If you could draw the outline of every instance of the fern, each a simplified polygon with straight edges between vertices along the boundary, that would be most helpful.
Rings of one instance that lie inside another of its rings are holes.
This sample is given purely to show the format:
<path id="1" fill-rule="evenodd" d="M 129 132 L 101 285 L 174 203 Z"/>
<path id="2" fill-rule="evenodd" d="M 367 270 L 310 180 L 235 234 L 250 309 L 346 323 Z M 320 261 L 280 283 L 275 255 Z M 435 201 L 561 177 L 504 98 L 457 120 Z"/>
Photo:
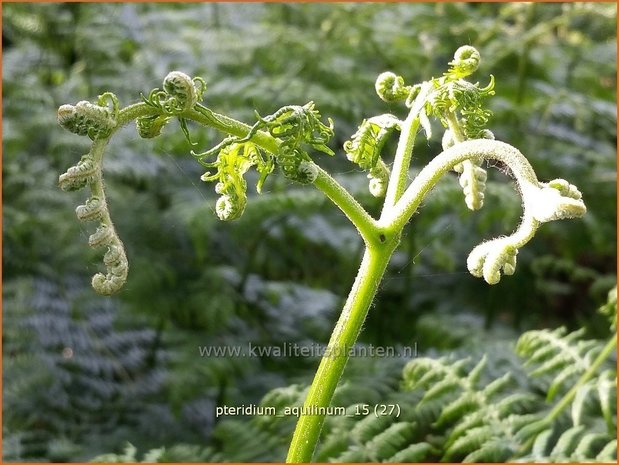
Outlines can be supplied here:
<path id="1" fill-rule="evenodd" d="M 585 339 L 580 332 L 567 334 L 563 331 L 540 330 L 523 333 L 517 345 L 523 356 L 515 359 L 512 347 L 503 343 L 495 346 L 484 355 L 471 354 L 465 358 L 458 358 L 455 354 L 438 358 L 423 357 L 409 361 L 400 375 L 401 361 L 351 359 L 345 382 L 337 389 L 334 404 L 346 406 L 346 415 L 327 417 L 323 437 L 316 452 L 316 459 L 321 462 L 538 462 L 611 462 L 616 460 L 616 416 L 614 412 L 616 384 L 616 372 L 608 353 L 589 380 L 578 387 L 575 397 L 566 404 L 560 415 L 550 421 L 546 420 L 561 401 L 548 401 L 548 395 L 552 382 L 541 383 L 535 370 L 552 358 L 559 360 L 583 351 L 583 346 L 601 354 L 607 344 L 603 341 Z M 214 429 L 217 440 L 208 450 L 208 460 L 229 460 L 274 461 L 283 455 L 294 418 L 282 416 L 259 416 L 247 421 L 226 418 Z M 272 391 L 264 397 L 260 405 L 274 407 L 280 412 L 286 407 L 301 406 L 306 390 L 298 384 Z M 365 405 L 364 398 L 379 403 L 393 403 L 399 406 L 402 415 L 360 415 L 360 406 Z M 554 355 L 541 362 L 534 351 L 524 350 L 553 338 Z M 559 375 L 565 367 L 558 363 L 548 374 Z M 574 382 L 567 377 L 558 392 L 562 392 Z M 194 446 L 195 455 L 190 461 L 207 455 L 197 455 L 201 449 Z M 355 379 L 362 374 L 363 384 Z M 584 369 L 577 374 L 582 377 Z"/>
<path id="2" fill-rule="evenodd" d="M 415 461 L 483 462 L 524 461 L 614 461 L 616 428 L 615 402 L 616 372 L 606 358 L 591 378 L 577 388 L 575 397 L 566 404 L 561 415 L 549 422 L 545 419 L 562 401 L 550 402 L 548 393 L 564 392 L 576 380 L 563 374 L 566 369 L 563 360 L 576 354 L 601 354 L 608 345 L 603 341 L 585 340 L 580 332 L 567 334 L 563 331 L 542 330 L 525 333 L 519 340 L 518 351 L 525 357 L 520 363 L 501 375 L 492 372 L 503 369 L 499 363 L 489 374 L 487 366 L 501 351 L 490 352 L 475 363 L 469 359 L 456 359 L 452 357 L 414 359 L 404 368 L 402 389 L 407 395 L 398 397 L 403 414 L 401 419 L 368 416 L 350 427 L 349 447 L 332 457 L 337 461 L 352 459 L 363 461 L 401 461 L 408 458 Z M 550 339 L 554 340 L 552 356 L 547 354 L 542 361 L 534 350 L 527 351 L 523 348 L 540 347 Z M 540 367 L 545 365 L 544 373 L 560 379 L 560 383 L 550 381 L 543 385 L 539 384 Z M 582 377 L 591 364 L 569 373 Z M 399 444 L 392 456 L 385 456 L 394 444 Z M 329 444 L 332 440 L 328 434 L 322 444 Z"/>
<path id="3" fill-rule="evenodd" d="M 10 280 L 27 275 L 47 279 L 73 275 L 87 259 L 76 238 L 86 233 L 69 220 L 71 199 L 57 194 L 54 176 L 85 152 L 84 147 L 62 132 L 49 130 L 55 124 L 49 109 L 71 98 L 86 98 L 113 84 L 124 102 L 152 86 L 170 69 L 187 69 L 203 75 L 226 74 L 226 79 L 210 85 L 212 104 L 248 119 L 254 106 L 263 112 L 297 99 L 300 94 L 312 95 L 325 114 L 334 115 L 344 134 L 354 134 L 353 120 L 393 110 L 356 90 L 371 83 L 370 76 L 396 63 L 429 72 L 428 46 L 445 58 L 454 45 L 454 26 L 474 43 L 479 37 L 479 24 L 485 24 L 486 66 L 503 74 L 501 91 L 521 85 L 502 63 L 520 61 L 534 71 L 518 91 L 534 86 L 542 95 L 533 102 L 525 98 L 516 116 L 503 101 L 496 103 L 495 118 L 502 137 L 511 138 L 524 127 L 532 129 L 524 142 L 544 171 L 571 170 L 571 176 L 595 180 L 597 206 L 592 208 L 584 230 L 539 244 L 537 255 L 550 249 L 571 250 L 569 264 L 586 255 L 587 267 L 615 280 L 614 170 L 616 113 L 612 83 L 615 41 L 604 40 L 605 34 L 614 35 L 614 5 L 552 5 L 538 11 L 541 29 L 516 20 L 530 5 L 429 4 L 409 5 L 311 5 L 295 4 L 251 5 L 250 15 L 232 5 L 202 4 L 158 7 L 146 5 L 8 4 L 3 9 L 5 111 L 3 145 L 4 241 L 3 266 Z M 256 292 L 264 281 L 281 281 L 249 304 L 223 276 L 244 274 L 220 267 L 222 249 L 229 249 L 235 260 L 252 256 L 235 238 L 255 234 L 251 205 L 261 204 L 262 197 L 251 200 L 238 229 L 217 229 L 199 188 L 182 189 L 188 176 L 200 175 L 173 154 L 187 151 L 184 138 L 172 138 L 173 120 L 164 130 L 167 140 L 141 141 L 148 154 L 120 134 L 113 154 L 106 162 L 111 196 L 123 233 L 141 240 L 134 242 L 134 285 L 123 298 L 123 313 L 153 316 L 153 326 L 163 320 L 164 338 L 175 351 L 209 341 L 195 337 L 195 329 L 227 333 L 226 343 L 236 343 L 241 336 L 269 333 L 261 326 L 270 298 L 288 300 L 285 282 L 291 267 L 313 286 L 340 292 L 337 278 L 349 272 L 342 266 L 355 249 L 337 249 L 338 244 L 352 245 L 342 231 L 315 221 L 298 221 L 299 211 L 273 227 L 262 224 L 267 236 L 247 266 L 249 289 Z M 371 338 L 401 338 L 411 334 L 411 308 L 447 310 L 444 289 L 451 289 L 463 308 L 480 309 L 478 288 L 453 285 L 463 251 L 474 227 L 484 231 L 509 224 L 503 209 L 488 209 L 470 229 L 448 227 L 455 218 L 444 205 L 456 204 L 455 196 L 442 194 L 438 188 L 408 237 L 406 247 L 384 288 L 376 318 L 395 326 L 388 335 L 380 324 L 367 323 Z M 543 314 L 544 322 L 577 307 L 574 299 L 586 299 L 589 281 L 569 278 L 578 285 L 567 290 L 562 274 L 552 283 L 564 286 L 548 297 L 530 303 L 531 281 L 521 281 L 490 290 L 488 299 L 505 298 L 504 306 L 487 306 L 486 325 L 511 313 L 516 324 Z M 75 449 L 75 437 L 51 436 L 19 421 L 5 436 L 4 457 L 70 460 L 90 457 Z M 35 405 L 55 372 L 46 372 L 48 354 L 37 349 L 37 354 L 22 354 L 6 362 L 6 386 L 30 386 L 19 392 L 20 405 Z M 190 380 L 198 388 L 188 397 L 179 388 L 174 406 L 184 413 L 165 430 L 171 434 L 185 427 L 208 438 L 211 428 L 212 392 L 199 392 L 200 380 L 189 366 L 179 382 Z M 234 391 L 235 375 L 246 369 L 254 384 L 240 386 L 243 395 L 256 397 L 275 385 L 305 381 L 296 370 L 291 381 L 278 367 L 236 366 L 227 371 L 224 361 L 202 370 L 202 375 L 228 384 L 227 393 Z M 380 372 L 390 380 L 383 388 L 377 377 L 359 375 L 357 383 L 340 390 L 342 402 L 382 401 L 400 392 L 390 384 L 399 371 L 394 368 Z M 19 314 L 9 318 L 5 315 L 4 337 L 13 342 L 26 334 Z M 141 449 L 140 441 L 129 436 L 136 428 L 118 416 L 116 438 L 129 439 Z M 171 414 L 160 404 L 137 417 L 142 425 Z M 596 386 L 588 389 L 593 401 L 584 403 L 585 420 L 600 412 Z M 564 36 L 583 39 L 573 43 L 571 59 L 559 60 Z M 367 193 L 367 183 L 343 171 L 339 178 L 348 185 L 361 181 L 354 193 Z M 134 205 L 122 205 L 131 195 L 144 213 L 146 226 L 136 224 Z M 66 297 L 77 314 L 82 312 L 83 294 L 71 292 Z M 116 440 L 95 425 L 90 444 Z M 547 43 L 528 55 L 518 47 L 520 36 L 532 44 Z M 300 334 L 293 314 L 279 330 Z M 6 283 L 5 312 L 11 312 L 11 286 L 24 283 Z M 303 314 L 306 327 L 319 328 L 319 319 Z M 269 196 L 285 198 L 274 183 L 266 186 Z M 193 133 L 193 140 L 205 145 L 211 136 Z M 279 51 L 284 40 L 294 52 L 283 57 Z M 195 69 L 197 53 L 206 60 L 204 69 Z M 500 182 L 488 187 L 488 196 L 496 194 Z M 519 205 L 509 207 L 515 224 Z M 312 202 L 308 194 L 290 202 Z M 273 211 L 278 216 L 286 210 L 287 202 Z M 281 249 L 280 238 L 296 246 Z M 358 444 L 348 456 L 362 456 Z M 521 253 L 519 267 L 526 266 L 527 255 Z M 170 394 L 166 390 L 158 399 L 167 403 Z M 559 33 L 543 33 L 562 23 Z M 319 232 L 308 238 L 306 225 Z M 376 370 L 358 365 L 360 373 Z M 180 206 L 193 213 L 184 218 Z M 245 22 L 251 15 L 263 22 Z M 443 326 L 454 325 L 447 315 Z M 184 361 L 195 363 L 195 353 Z M 361 56 L 350 59 L 354 48 Z M 324 47 L 327 39 L 337 47 Z M 146 295 L 152 306 L 142 304 Z"/>
<path id="4" fill-rule="evenodd" d="M 584 329 L 569 333 L 563 327 L 553 331 L 544 330 L 527 332 L 519 339 L 516 350 L 519 355 L 526 358 L 525 366 L 529 368 L 529 376 L 539 379 L 541 388 L 546 392 L 548 400 L 552 401 L 561 388 L 569 387 L 591 364 L 602 349 L 598 341 L 588 340 L 583 340 Z"/>
<path id="5" fill-rule="evenodd" d="M 117 436 L 127 434 L 126 430 L 120 430 L 114 425 L 119 421 L 138 424 L 142 415 L 149 415 L 148 399 L 161 388 L 162 372 L 148 361 L 157 362 L 163 354 L 151 352 L 154 335 L 153 331 L 138 329 L 115 330 L 116 308 L 113 302 L 103 303 L 84 298 L 80 311 L 73 310 L 66 297 L 77 297 L 84 289 L 75 283 L 63 289 L 51 281 L 22 279 L 13 281 L 4 288 L 5 343 L 4 366 L 12 375 L 4 378 L 4 423 L 9 441 L 3 451 L 6 460 L 36 460 L 46 457 L 61 462 L 77 457 L 88 458 L 93 451 L 103 450 L 113 444 Z M 91 442 L 98 435 L 103 439 Z"/>

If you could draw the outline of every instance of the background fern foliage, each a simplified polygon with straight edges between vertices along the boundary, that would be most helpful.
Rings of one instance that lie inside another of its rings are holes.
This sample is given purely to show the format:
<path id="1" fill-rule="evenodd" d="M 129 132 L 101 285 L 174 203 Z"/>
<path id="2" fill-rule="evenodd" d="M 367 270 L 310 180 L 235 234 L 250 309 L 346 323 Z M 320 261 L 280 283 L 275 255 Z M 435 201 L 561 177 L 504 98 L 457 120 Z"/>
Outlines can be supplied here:
<path id="1" fill-rule="evenodd" d="M 325 344 L 359 263 L 362 243 L 340 214 L 314 190 L 292 185 L 283 176 L 270 176 L 260 196 L 252 192 L 242 219 L 221 224 L 214 213 L 215 193 L 199 180 L 203 169 L 186 154 L 191 148 L 173 120 L 156 140 L 141 140 L 130 127 L 115 136 L 105 163 L 108 200 L 132 267 L 125 289 L 112 299 L 95 295 L 88 284 L 101 260 L 85 246 L 89 232 L 74 219 L 74 206 L 85 201 L 80 192 L 65 194 L 58 187 L 58 176 L 89 150 L 82 140 L 57 127 L 56 110 L 61 103 L 92 100 L 105 91 L 114 91 L 123 105 L 135 101 L 175 69 L 206 78 L 208 107 L 248 122 L 288 104 L 302 105 L 313 99 L 323 115 L 334 119 L 333 156 L 318 159 L 375 214 L 379 204 L 367 191 L 367 179 L 347 161 L 342 147 L 365 117 L 398 110 L 376 98 L 373 88 L 376 75 L 390 69 L 414 83 L 435 76 L 461 44 L 473 44 L 483 55 L 480 74 L 494 74 L 497 95 L 490 100 L 492 132 L 525 153 L 541 178 L 558 173 L 580 187 L 588 208 L 585 219 L 558 226 L 550 223 L 518 258 L 519 273 L 491 288 L 466 272 L 466 255 L 481 238 L 493 237 L 517 224 L 521 209 L 507 175 L 490 169 L 484 210 L 468 215 L 456 182 L 440 182 L 407 229 L 361 335 L 360 346 L 416 347 L 413 357 L 353 357 L 333 402 L 347 413 L 328 417 L 315 460 L 355 462 L 516 461 L 616 461 L 616 354 L 610 341 L 616 329 L 616 295 L 607 295 L 616 283 L 616 4 L 580 3 L 251 4 L 11 3 L 3 5 L 3 456 L 4 461 L 282 461 L 295 424 L 295 416 L 218 416 L 217 405 L 300 406 L 319 359 L 311 357 L 204 355 L 200 348 Z M 415 170 L 441 150 L 439 137 L 416 149 Z M 400 415 L 363 415 L 363 405 L 399 405 Z M 217 134 L 188 126 L 199 148 L 213 145 Z"/>

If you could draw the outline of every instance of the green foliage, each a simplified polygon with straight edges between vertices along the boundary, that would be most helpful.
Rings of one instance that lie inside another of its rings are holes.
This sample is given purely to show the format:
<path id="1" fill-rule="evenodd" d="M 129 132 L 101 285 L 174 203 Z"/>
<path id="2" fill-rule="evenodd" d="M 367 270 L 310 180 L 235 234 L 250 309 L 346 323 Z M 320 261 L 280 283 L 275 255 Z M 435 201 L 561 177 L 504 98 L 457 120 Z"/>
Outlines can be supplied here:
<path id="1" fill-rule="evenodd" d="M 173 68 L 208 77 L 208 105 L 247 121 L 254 120 L 254 109 L 264 116 L 292 102 L 302 105 L 311 97 L 323 114 L 332 116 L 339 132 L 329 144 L 339 155 L 323 161 L 338 180 L 375 213 L 379 203 L 367 194 L 367 183 L 344 158 L 341 147 L 365 117 L 388 113 L 401 118 L 395 105 L 379 101 L 371 92 L 375 76 L 387 69 L 411 73 L 405 79 L 415 81 L 435 74 L 462 42 L 475 45 L 483 54 L 479 73 L 492 72 L 501 86 L 487 104 L 493 114 L 490 125 L 496 136 L 523 149 L 541 176 L 560 171 L 581 188 L 589 210 L 585 220 L 566 229 L 549 226 L 538 233 L 538 241 L 518 255 L 519 274 L 490 289 L 468 276 L 462 263 L 477 236 L 505 231 L 517 223 L 521 207 L 503 176 L 489 169 L 483 209 L 473 217 L 461 211 L 462 196 L 458 184 L 447 178 L 430 194 L 393 261 L 362 336 L 364 343 L 387 344 L 408 341 L 413 333 L 421 349 L 466 347 L 471 339 L 448 328 L 466 326 L 492 340 L 509 338 L 502 326 L 524 329 L 550 326 L 585 327 L 598 338 L 605 332 L 605 318 L 593 313 L 616 281 L 616 65 L 615 4 L 268 4 L 14 4 L 3 5 L 3 245 L 5 341 L 32 340 L 23 323 L 31 314 L 27 289 L 23 299 L 12 299 L 13 288 L 52 280 L 76 314 L 101 307 L 86 298 L 85 267 L 96 269 L 98 260 L 84 244 L 91 232 L 74 220 L 73 207 L 84 202 L 79 193 L 60 193 L 57 177 L 90 149 L 81 139 L 58 129 L 53 112 L 61 103 L 90 100 L 111 87 L 122 102 L 135 101 L 141 91 L 147 94 Z M 58 356 L 58 348 L 37 344 L 21 348 L 25 368 L 15 369 L 5 345 L 5 386 L 26 384 L 19 397 L 5 396 L 4 460 L 86 460 L 102 451 L 120 451 L 127 440 L 136 445 L 140 459 L 145 449 L 178 443 L 210 444 L 219 398 L 233 405 L 255 401 L 272 387 L 307 382 L 316 360 L 197 360 L 196 345 L 242 344 L 252 338 L 263 345 L 303 339 L 308 331 L 314 341 L 324 341 L 339 298 L 346 292 L 359 254 L 359 240 L 320 195 L 305 189 L 284 190 L 287 180 L 273 176 L 264 183 L 262 196 L 251 196 L 242 219 L 222 228 L 213 218 L 214 195 L 196 181 L 202 173 L 194 160 L 182 157 L 190 148 L 173 117 L 141 121 L 143 135 L 164 135 L 139 141 L 134 131 L 119 131 L 105 163 L 111 212 L 132 261 L 132 282 L 110 306 L 120 305 L 123 325 L 108 328 L 110 336 L 140 327 L 159 336 L 158 346 L 164 355 L 153 364 L 165 381 L 145 408 L 123 383 L 117 385 L 120 398 L 133 399 L 140 412 L 131 422 L 121 415 L 109 420 L 109 429 L 99 428 L 94 412 L 78 426 L 71 407 L 60 428 L 36 429 L 55 422 L 55 410 L 39 400 L 52 380 L 64 380 L 62 370 L 39 361 Z M 371 380 L 369 362 L 358 360 L 346 369 L 359 371 L 354 402 L 380 402 L 387 398 L 383 372 Z M 349 438 L 333 433 L 324 439 L 322 458 L 347 451 Z M 421 441 L 398 452 L 393 459 L 434 455 Z M 587 389 L 594 400 L 582 410 L 604 423 L 596 384 Z M 215 144 L 214 132 L 194 130 L 189 122 L 192 140 L 200 148 Z M 440 150 L 438 138 L 415 148 L 420 163 Z M 208 459 L 214 451 L 196 446 L 174 457 Z M 93 389 L 109 380 L 86 369 Z M 23 419 L 36 405 L 38 422 L 26 423 Z M 322 297 L 324 306 L 307 309 L 307 301 Z M 75 325 L 70 323 L 64 339 L 73 340 Z M 549 457 L 552 450 L 539 444 L 539 455 Z M 394 136 L 385 142 L 384 154 L 392 149 Z M 246 182 L 257 183 L 259 177 L 249 171 Z M 362 458 L 361 445 L 347 455 Z M 248 428 L 252 421 L 242 419 L 236 428 Z M 392 369 L 388 380 L 397 378 L 400 369 Z M 80 395 L 65 385 L 73 401 Z M 273 460 L 283 459 L 282 444 Z"/>
<path id="2" fill-rule="evenodd" d="M 394 129 L 399 128 L 401 122 L 395 116 L 388 114 L 382 115 L 363 120 L 356 133 L 352 135 L 351 140 L 345 142 L 343 147 L 349 160 L 357 165 L 365 171 L 369 171 L 368 176 L 370 180 L 369 189 L 373 196 L 378 197 L 383 197 L 386 191 L 389 174 L 389 170 L 382 159 L 380 157 L 381 151 L 387 140 L 388 136 L 392 133 Z"/>
<path id="3" fill-rule="evenodd" d="M 579 332 L 557 337 L 557 331 L 529 331 L 520 337 L 516 349 L 523 361 L 514 360 L 508 353 L 508 346 L 499 344 L 475 363 L 471 358 L 459 359 L 449 356 L 436 359 L 424 358 L 411 360 L 403 370 L 401 393 L 391 393 L 380 402 L 397 402 L 402 412 L 401 417 L 369 415 L 351 425 L 349 419 L 329 418 L 328 423 L 347 422 L 346 427 L 328 431 L 317 454 L 321 460 L 344 461 L 399 461 L 404 458 L 419 462 L 434 461 L 497 462 L 520 460 L 535 461 L 616 461 L 616 417 L 614 413 L 616 402 L 616 372 L 613 361 L 605 358 L 593 376 L 577 390 L 574 399 L 563 406 L 561 416 L 549 419 L 548 414 L 560 402 L 553 402 L 553 393 L 567 391 L 576 381 L 567 376 L 564 361 L 573 357 L 587 347 L 587 352 L 600 353 L 607 344 L 603 341 L 584 339 Z M 332 446 L 330 434 L 337 435 L 338 443 L 349 443 L 334 455 L 321 455 L 321 449 Z M 590 367 L 591 363 L 569 370 L 573 376 L 582 377 Z M 540 349 L 548 346 L 549 339 L 557 343 L 540 358 Z M 540 385 L 537 379 L 542 371 L 548 375 L 549 381 Z M 563 415 L 570 412 L 572 421 L 566 421 Z"/>
<path id="4" fill-rule="evenodd" d="M 23 278 L 4 285 L 5 314 L 4 350 L 4 411 L 5 443 L 4 452 L 6 460 L 25 461 L 47 456 L 52 461 L 84 460 L 90 458 L 93 452 L 109 450 L 117 442 L 141 429 L 147 434 L 167 425 L 165 416 L 146 427 L 146 421 L 157 409 L 153 396 L 161 390 L 163 373 L 156 366 L 164 355 L 157 347 L 153 330 L 119 326 L 117 305 L 111 301 L 103 302 L 92 299 L 79 281 L 63 286 L 47 280 L 30 280 Z M 72 302 L 82 302 L 77 309 Z"/>
<path id="5" fill-rule="evenodd" d="M 345 414 L 327 417 L 322 438 L 315 457 L 320 462 L 438 462 L 503 462 L 507 461 L 564 462 L 586 461 L 611 462 L 616 460 L 616 375 L 614 354 L 607 353 L 589 380 L 578 388 L 574 397 L 562 406 L 558 414 L 553 413 L 564 400 L 550 397 L 554 391 L 564 394 L 576 381 L 561 374 L 566 370 L 563 361 L 588 348 L 596 353 L 603 352 L 607 341 L 587 339 L 579 332 L 566 334 L 560 331 L 541 330 L 523 333 L 516 346 L 517 358 L 512 346 L 504 342 L 493 343 L 482 356 L 479 348 L 463 359 L 456 353 L 435 358 L 423 357 L 410 360 L 400 374 L 402 363 L 378 359 L 351 359 L 351 369 L 336 392 L 334 405 L 345 407 Z M 295 418 L 269 415 L 253 417 L 249 422 L 225 418 L 215 429 L 215 434 L 222 442 L 210 449 L 209 460 L 260 461 L 279 460 L 286 449 L 287 433 Z M 261 400 L 260 407 L 272 406 L 280 413 L 287 407 L 300 407 L 307 392 L 297 384 L 271 391 Z M 376 416 L 372 404 L 398 406 L 399 410 Z M 539 350 L 550 340 L 555 343 L 541 361 Z M 581 379 L 589 366 L 579 366 L 573 375 Z M 542 382 L 539 373 L 543 365 L 549 378 Z M 370 413 L 363 413 L 363 405 L 370 405 Z"/>

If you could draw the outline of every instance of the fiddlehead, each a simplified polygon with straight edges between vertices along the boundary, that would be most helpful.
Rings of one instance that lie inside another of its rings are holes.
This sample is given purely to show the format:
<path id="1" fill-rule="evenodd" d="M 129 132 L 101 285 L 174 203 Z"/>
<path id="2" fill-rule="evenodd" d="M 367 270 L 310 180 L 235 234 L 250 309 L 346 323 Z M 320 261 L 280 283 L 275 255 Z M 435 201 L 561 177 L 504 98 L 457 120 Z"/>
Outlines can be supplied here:
<path id="1" fill-rule="evenodd" d="M 91 191 L 91 195 L 84 205 L 76 207 L 76 215 L 80 221 L 89 222 L 99 222 L 95 232 L 89 236 L 88 243 L 91 248 L 107 248 L 103 258 L 103 262 L 107 272 L 95 274 L 92 279 L 92 285 L 96 292 L 105 295 L 110 295 L 116 292 L 122 287 L 126 280 L 128 272 L 128 263 L 123 245 L 119 238 L 111 221 L 103 188 L 101 165 L 102 158 L 107 139 L 97 139 L 93 144 L 90 152 L 82 157 L 78 164 L 69 168 L 66 172 L 59 177 L 59 187 L 66 191 L 74 191 L 88 186 Z"/>
<path id="2" fill-rule="evenodd" d="M 204 79 L 200 77 L 191 78 L 185 73 L 178 71 L 172 71 L 164 78 L 163 85 L 163 90 L 156 88 L 152 90 L 147 97 L 141 96 L 145 103 L 159 109 L 164 113 L 171 116 L 180 114 L 192 108 L 201 100 L 206 89 L 206 83 Z"/>
<path id="3" fill-rule="evenodd" d="M 63 105 L 59 107 L 57 115 L 58 123 L 64 128 L 75 134 L 89 137 L 93 140 L 105 138 L 109 136 L 116 125 L 116 120 L 118 113 L 118 100 L 114 94 L 107 92 L 100 95 L 96 104 L 86 101 L 81 101 L 74 105 Z"/>
<path id="4" fill-rule="evenodd" d="M 164 126 L 166 125 L 170 118 L 164 115 L 155 115 L 151 116 L 143 116 L 136 119 L 136 126 L 139 136 L 147 139 L 156 137 L 160 135 Z"/>
<path id="5" fill-rule="evenodd" d="M 206 89 L 206 83 L 203 78 L 198 77 L 192 79 L 187 75 L 179 71 L 171 71 L 165 78 L 163 82 L 163 89 L 168 96 L 164 101 L 163 106 L 172 114 L 180 113 L 193 107 L 202 97 Z"/>
<path id="6" fill-rule="evenodd" d="M 255 166 L 260 175 L 256 190 L 260 193 L 263 184 L 277 163 L 286 178 L 304 184 L 311 184 L 317 179 L 318 168 L 312 161 L 306 150 L 307 146 L 333 156 L 332 150 L 326 145 L 333 135 L 333 128 L 331 119 L 328 126 L 320 121 L 320 113 L 315 109 L 313 101 L 303 106 L 284 106 L 271 115 L 264 117 L 258 115 L 258 120 L 243 137 L 234 136 L 228 137 L 219 144 L 206 152 L 191 154 L 206 168 L 217 168 L 217 172 L 211 175 L 210 170 L 201 178 L 205 181 L 219 181 L 215 189 L 221 196 L 216 205 L 216 212 L 221 219 L 228 220 L 239 218 L 243 212 L 247 201 L 246 190 L 246 183 L 243 176 L 250 167 Z M 259 130 L 265 130 L 280 142 L 276 153 L 267 152 L 261 149 L 252 140 Z M 217 153 L 217 161 L 208 163 L 207 159 Z"/>
<path id="7" fill-rule="evenodd" d="M 375 83 L 375 89 L 378 96 L 385 102 L 395 102 L 405 100 L 410 96 L 412 90 L 412 86 L 405 86 L 403 77 L 399 76 L 392 72 L 388 71 L 380 74 Z"/>
<path id="8" fill-rule="evenodd" d="M 66 192 L 78 190 L 95 181 L 99 167 L 90 153 L 83 156 L 77 165 L 71 167 L 63 174 L 59 178 L 59 187 Z"/>
<path id="9" fill-rule="evenodd" d="M 460 174 L 459 179 L 459 183 L 462 188 L 465 195 L 465 203 L 470 210 L 478 210 L 482 208 L 485 195 L 486 182 L 487 178 L 487 173 L 485 169 L 481 167 L 481 160 L 466 160 L 458 164 L 452 169 Z M 443 143 L 444 150 L 450 146 L 449 141 L 451 138 L 451 145 L 453 145 L 453 137 L 450 130 L 446 130 L 444 134 Z M 481 134 L 482 138 L 494 140 L 494 136 L 492 132 L 488 130 L 484 130 Z M 448 142 L 445 144 L 446 138 Z"/>
<path id="10" fill-rule="evenodd" d="M 524 215 L 521 224 L 513 234 L 485 242 L 479 245 L 472 250 L 467 260 L 467 266 L 472 275 L 482 277 L 490 284 L 495 284 L 500 281 L 501 273 L 508 275 L 514 274 L 516 264 L 517 251 L 531 239 L 541 224 L 549 221 L 581 217 L 586 211 L 581 195 L 577 188 L 561 178 L 547 183 L 526 183 L 521 185 L 523 197 Z"/>
<path id="11" fill-rule="evenodd" d="M 348 159 L 352 162 L 358 165 L 364 170 L 369 171 L 368 177 L 370 181 L 369 186 L 370 192 L 376 197 L 382 197 L 385 193 L 389 176 L 389 171 L 386 165 L 381 158 L 380 155 L 388 137 L 395 129 L 400 129 L 401 120 L 390 114 L 385 114 L 364 120 L 356 132 L 349 141 L 345 142 L 344 147 Z"/>
<path id="12" fill-rule="evenodd" d="M 454 60 L 448 64 L 451 66 L 446 74 L 446 76 L 452 77 L 458 79 L 468 76 L 477 70 L 480 62 L 480 54 L 473 46 L 460 46 L 454 54 Z"/>
<path id="13" fill-rule="evenodd" d="M 216 213 L 221 220 L 231 220 L 241 217 L 247 202 L 247 185 L 243 176 L 251 166 L 255 166 L 260 175 L 256 189 L 260 192 L 264 181 L 273 169 L 273 159 L 268 156 L 264 156 L 262 151 L 254 144 L 250 142 L 230 142 L 230 139 L 221 144 L 222 148 L 218 151 L 217 160 L 213 162 L 204 161 L 205 156 L 212 155 L 212 151 L 197 156 L 201 164 L 208 168 L 217 168 L 215 174 L 208 171 L 201 177 L 202 181 L 217 181 L 215 189 L 220 196 L 216 204 Z"/>
<path id="14" fill-rule="evenodd" d="M 185 117 L 179 116 L 184 112 L 194 108 L 201 101 L 206 90 L 206 81 L 200 77 L 192 78 L 180 71 L 171 71 L 163 80 L 163 90 L 156 88 L 152 90 L 147 98 L 142 95 L 143 102 L 161 111 L 164 115 L 148 116 L 143 116 L 136 119 L 136 123 L 139 135 L 144 138 L 152 138 L 158 136 L 165 125 L 172 116 L 177 116 L 182 130 L 187 140 L 191 143 Z"/>
<path id="15" fill-rule="evenodd" d="M 449 63 L 450 67 L 443 77 L 432 81 L 435 90 L 426 104 L 426 111 L 430 114 L 436 116 L 447 129 L 443 141 L 443 147 L 466 140 L 484 138 L 494 139 L 492 133 L 485 128 L 492 113 L 484 107 L 485 99 L 490 96 L 494 95 L 494 78 L 490 76 L 490 82 L 485 88 L 480 88 L 479 83 L 473 84 L 463 79 L 477 70 L 480 59 L 480 54 L 476 49 L 470 46 L 462 46 L 455 52 L 453 61 Z M 471 160 L 467 160 L 455 166 L 454 170 L 460 174 L 459 181 L 465 195 L 465 203 L 470 210 L 479 210 L 483 205 L 484 193 L 487 174 L 483 168 Z"/>

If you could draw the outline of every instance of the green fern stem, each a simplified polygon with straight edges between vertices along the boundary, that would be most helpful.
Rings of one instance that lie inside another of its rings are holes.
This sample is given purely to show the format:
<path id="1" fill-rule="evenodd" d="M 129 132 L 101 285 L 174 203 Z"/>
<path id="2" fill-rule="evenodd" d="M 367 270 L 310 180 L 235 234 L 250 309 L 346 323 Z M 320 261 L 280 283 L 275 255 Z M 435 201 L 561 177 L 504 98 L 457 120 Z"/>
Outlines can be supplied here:
<path id="1" fill-rule="evenodd" d="M 389 212 L 392 208 L 400 199 L 406 187 L 408 172 L 411 163 L 416 136 L 420 125 L 420 116 L 427 97 L 431 90 L 431 85 L 425 83 L 413 102 L 411 109 L 401 128 L 401 132 L 393 162 L 392 171 L 387 189 L 381 218 Z"/>
<path id="2" fill-rule="evenodd" d="M 330 339 L 326 352 L 322 359 L 306 398 L 303 410 L 310 412 L 330 405 L 335 390 L 349 357 L 349 351 L 353 348 L 393 252 L 399 243 L 399 235 L 388 236 L 380 232 L 378 240 L 367 247 L 358 273 L 351 291 Z M 325 419 L 325 415 L 302 415 L 296 425 L 286 461 L 290 463 L 310 462 L 319 437 Z"/>
<path id="3" fill-rule="evenodd" d="M 459 143 L 465 141 L 466 139 L 460 127 L 457 117 L 454 112 L 448 112 L 446 116 L 447 123 L 452 135 L 454 142 Z"/>
<path id="4" fill-rule="evenodd" d="M 381 217 L 380 225 L 390 225 L 395 228 L 400 229 L 406 225 L 427 193 L 434 187 L 440 178 L 457 164 L 469 159 L 499 160 L 503 162 L 512 170 L 518 184 L 522 185 L 538 183 L 535 173 L 526 158 L 515 148 L 505 143 L 492 140 L 473 140 L 460 143 L 444 151 L 427 164 L 408 187 L 398 202 Z"/>
<path id="5" fill-rule="evenodd" d="M 390 179 L 385 198 L 383 213 L 389 210 L 399 199 L 404 191 L 406 185 L 408 170 L 411 162 L 416 135 L 420 125 L 419 118 L 419 110 L 413 108 L 404 122 L 402 126 L 402 130 L 396 151 Z"/>

